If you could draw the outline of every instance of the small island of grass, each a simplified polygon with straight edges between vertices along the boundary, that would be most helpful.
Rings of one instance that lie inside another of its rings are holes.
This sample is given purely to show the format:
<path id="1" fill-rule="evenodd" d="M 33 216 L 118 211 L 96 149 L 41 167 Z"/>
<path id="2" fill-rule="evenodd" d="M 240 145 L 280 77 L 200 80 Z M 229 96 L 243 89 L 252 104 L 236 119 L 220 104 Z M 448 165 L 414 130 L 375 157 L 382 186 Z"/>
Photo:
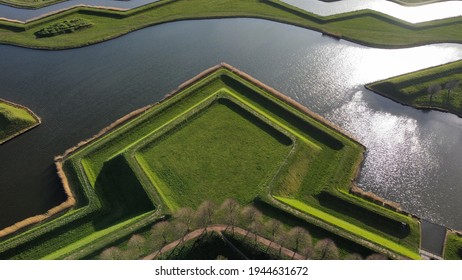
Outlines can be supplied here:
<path id="1" fill-rule="evenodd" d="M 22 106 L 0 99 L 0 145 L 27 131 L 31 129 L 40 124 L 40 120 L 33 112 L 26 108 Z"/>
<path id="2" fill-rule="evenodd" d="M 421 109 L 433 109 L 452 113 L 462 117 L 462 60 L 450 63 L 425 69 L 365 85 L 367 88 L 379 94 L 406 105 Z"/>

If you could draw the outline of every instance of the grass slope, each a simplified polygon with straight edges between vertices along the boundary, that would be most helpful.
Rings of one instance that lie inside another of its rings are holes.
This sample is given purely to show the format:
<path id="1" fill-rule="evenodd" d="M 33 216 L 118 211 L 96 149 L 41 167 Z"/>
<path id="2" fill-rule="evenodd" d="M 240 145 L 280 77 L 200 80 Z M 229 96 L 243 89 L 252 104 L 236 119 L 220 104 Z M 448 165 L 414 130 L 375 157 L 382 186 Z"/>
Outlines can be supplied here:
<path id="1" fill-rule="evenodd" d="M 1 144 L 7 141 L 39 124 L 40 120 L 30 111 L 25 108 L 19 106 L 2 100 L 0 98 L 0 144 Z"/>
<path id="2" fill-rule="evenodd" d="M 128 233 L 148 224 L 161 214 L 187 206 L 195 207 L 205 199 L 219 203 L 231 197 L 246 204 L 258 197 L 272 202 L 271 193 L 291 207 L 290 211 L 312 215 L 320 222 L 315 225 L 346 233 L 341 235 L 355 241 L 366 240 L 409 258 L 417 258 L 418 236 L 418 223 L 412 219 L 348 194 L 362 159 L 363 147 L 299 105 L 235 69 L 225 66 L 216 67 L 181 87 L 180 91 L 132 118 L 127 119 L 87 144 L 65 156 L 63 160 L 67 178 L 76 191 L 78 206 L 67 214 L 13 238 L 13 242 L 0 242 L 0 257 L 15 258 L 47 258 L 84 257 L 112 241 L 119 231 Z M 404 221 L 410 228 L 404 235 L 394 226 Z M 275 202 L 271 207 L 279 207 Z"/>
<path id="3" fill-rule="evenodd" d="M 66 0 L 0 0 L 0 4 L 21 8 L 34 9 L 36 9 L 54 4 L 61 2 L 68 1 Z"/>
<path id="4" fill-rule="evenodd" d="M 31 48 L 60 49 L 84 46 L 111 39 L 141 28 L 153 25 L 180 20 L 195 19 L 241 17 L 261 18 L 295 25 L 332 34 L 345 39 L 370 46 L 387 47 L 401 47 L 443 42 L 462 42 L 462 17 L 453 18 L 418 24 L 410 24 L 377 12 L 366 10 L 325 17 L 316 15 L 296 8 L 275 0 L 166 0 L 158 2 L 127 11 L 115 11 L 98 8 L 78 7 L 26 23 L 0 21 L 0 43 L 17 45 Z M 81 32 L 46 38 L 37 39 L 34 34 L 45 26 L 77 17 L 93 23 L 92 27 Z"/>
<path id="5" fill-rule="evenodd" d="M 400 103 L 418 108 L 429 109 L 433 109 L 447 111 L 462 117 L 462 60 L 450 63 L 425 69 L 391 78 L 366 85 L 367 88 L 386 97 L 390 98 Z M 430 96 L 428 92 L 428 88 L 433 85 L 440 85 L 442 90 Z M 458 86 L 450 90 L 446 88 L 447 83 L 451 81 L 459 81 Z"/>
<path id="6" fill-rule="evenodd" d="M 167 195 L 174 205 L 178 205 L 197 208 L 205 198 L 219 204 L 226 198 L 231 197 L 243 204 L 248 204 L 261 192 L 268 178 L 283 160 L 290 150 L 291 140 L 238 106 L 222 98 L 203 113 L 183 126 L 164 139 L 151 143 L 140 151 L 138 159 L 142 159 L 144 165 L 148 165 L 144 169 L 157 174 L 160 180 L 170 187 Z"/>

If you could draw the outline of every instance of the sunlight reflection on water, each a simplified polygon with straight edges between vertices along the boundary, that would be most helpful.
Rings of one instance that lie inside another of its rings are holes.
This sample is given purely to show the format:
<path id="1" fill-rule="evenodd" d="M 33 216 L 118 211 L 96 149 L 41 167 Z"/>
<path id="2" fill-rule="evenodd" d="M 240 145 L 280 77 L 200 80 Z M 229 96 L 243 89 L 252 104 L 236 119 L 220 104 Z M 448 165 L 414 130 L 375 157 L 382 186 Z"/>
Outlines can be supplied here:
<path id="1" fill-rule="evenodd" d="M 368 149 L 359 181 L 360 186 L 367 186 L 367 189 L 376 193 L 401 202 L 405 208 L 411 206 L 421 208 L 422 199 L 420 195 L 423 189 L 431 187 L 428 177 L 439 168 L 439 160 L 431 146 L 421 134 L 418 121 L 409 117 L 397 115 L 382 111 L 371 109 L 363 97 L 364 91 L 357 91 L 350 102 L 333 111 L 330 116 L 341 121 L 341 126 L 358 138 Z M 430 218 L 427 213 L 426 218 Z"/>
<path id="2" fill-rule="evenodd" d="M 452 197 L 447 197 L 448 192 L 439 190 L 439 186 L 452 185 L 457 181 L 462 181 L 456 155 L 462 156 L 457 144 L 461 142 L 462 130 L 450 126 L 460 124 L 460 120 L 454 116 L 434 112 L 427 113 L 403 106 L 366 90 L 364 84 L 462 58 L 462 49 L 456 44 L 445 44 L 393 50 L 377 49 L 368 48 L 345 42 L 343 44 L 315 45 L 293 55 L 300 58 L 291 66 L 297 70 L 292 73 L 288 82 L 296 99 L 346 130 L 366 146 L 367 152 L 364 164 L 358 182 L 361 187 L 399 203 L 406 209 L 412 209 L 412 212 L 426 219 L 453 226 L 455 222 L 448 222 L 448 213 L 453 211 L 441 201 L 454 201 L 460 192 Z M 449 119 L 448 124 L 441 120 L 435 120 L 435 115 L 441 118 Z M 444 211 L 439 208 L 447 207 Z M 451 174 L 444 176 L 445 172 Z"/>
<path id="3" fill-rule="evenodd" d="M 325 16 L 359 10 L 368 9 L 375 10 L 406 21 L 413 23 L 458 16 L 462 15 L 462 2 L 456 1 L 451 1 L 438 3 L 428 4 L 420 6 L 408 7 L 397 4 L 387 0 L 343 0 L 330 3 L 324 2 L 317 0 L 282 0 L 282 1 L 294 6 L 311 12 L 317 14 Z"/>

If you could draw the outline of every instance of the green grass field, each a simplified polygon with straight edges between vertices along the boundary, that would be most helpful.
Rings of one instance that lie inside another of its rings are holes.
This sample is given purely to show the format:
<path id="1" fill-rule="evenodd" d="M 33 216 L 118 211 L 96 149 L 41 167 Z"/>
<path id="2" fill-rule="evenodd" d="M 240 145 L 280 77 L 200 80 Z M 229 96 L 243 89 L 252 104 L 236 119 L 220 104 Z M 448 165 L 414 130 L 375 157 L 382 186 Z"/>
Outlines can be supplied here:
<path id="1" fill-rule="evenodd" d="M 268 200 L 275 207 L 279 207 L 274 198 L 290 206 L 291 210 L 321 222 L 317 226 L 328 228 L 355 242 L 362 240 L 379 246 L 388 252 L 409 258 L 418 258 L 419 227 L 417 221 L 348 194 L 362 159 L 363 147 L 343 133 L 332 128 L 327 123 L 292 101 L 228 66 L 214 68 L 164 101 L 125 121 L 88 144 L 65 156 L 63 160 L 65 174 L 76 194 L 78 205 L 63 216 L 34 228 L 0 244 L 0 258 L 83 258 L 126 234 L 150 223 L 163 214 L 173 213 L 180 207 L 196 207 L 206 199 L 219 204 L 229 197 L 247 205 L 257 198 Z M 399 226 L 403 222 L 409 227 L 404 233 Z"/>
<path id="2" fill-rule="evenodd" d="M 39 124 L 40 122 L 39 118 L 34 115 L 27 109 L 7 102 L 0 99 L 0 144 L 1 144 L 7 141 Z"/>
<path id="3" fill-rule="evenodd" d="M 444 259 L 449 260 L 462 260 L 462 237 L 461 235 L 454 232 L 448 231 L 446 238 L 445 246 L 444 251 Z"/>
<path id="4" fill-rule="evenodd" d="M 433 109 L 447 111 L 462 117 L 462 60 L 421 70 L 369 84 L 365 86 L 373 91 L 403 104 L 418 108 L 429 109 Z M 427 91 L 434 85 L 439 86 L 439 90 L 432 95 Z M 459 83 L 453 88 L 448 88 L 448 83 L 454 81 Z"/>
<path id="5" fill-rule="evenodd" d="M 462 43 L 462 21 L 461 17 L 440 20 L 417 24 L 410 24 L 377 12 L 365 10 L 333 16 L 323 17 L 301 10 L 276 0 L 176 0 L 163 0 L 158 2 L 127 11 L 114 11 L 98 8 L 78 7 L 26 23 L 11 22 L 0 19 L 0 43 L 17 45 L 31 48 L 60 49 L 84 46 L 115 38 L 138 29 L 153 25 L 181 20 L 197 19 L 243 17 L 258 18 L 281 22 L 336 35 L 344 39 L 370 46 L 394 48 L 444 42 Z M 37 39 L 34 33 L 47 26 L 67 20 L 71 20 L 77 17 L 92 23 L 92 27 L 79 32 L 52 37 Z"/>
<path id="6" fill-rule="evenodd" d="M 220 205 L 226 198 L 231 197 L 243 204 L 248 204 L 262 191 L 268 180 L 290 151 L 291 142 L 289 138 L 230 101 L 223 99 L 216 102 L 193 120 L 189 121 L 164 139 L 155 141 L 142 148 L 137 157 L 146 172 L 151 173 L 149 177 L 157 177 L 160 182 L 153 182 L 154 184 L 168 186 L 168 190 L 164 192 L 172 203 L 172 208 L 187 207 L 197 208 L 205 197 Z"/>

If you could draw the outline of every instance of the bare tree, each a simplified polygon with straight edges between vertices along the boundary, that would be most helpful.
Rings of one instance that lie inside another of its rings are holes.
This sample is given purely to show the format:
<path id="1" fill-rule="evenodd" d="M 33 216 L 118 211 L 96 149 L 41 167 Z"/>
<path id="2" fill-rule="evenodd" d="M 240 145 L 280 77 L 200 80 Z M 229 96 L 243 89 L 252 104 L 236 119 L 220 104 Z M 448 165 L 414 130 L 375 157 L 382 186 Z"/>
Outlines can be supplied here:
<path id="1" fill-rule="evenodd" d="M 263 227 L 263 225 L 261 221 L 261 219 L 256 219 L 252 221 L 252 222 L 249 226 L 249 230 L 253 232 L 254 234 L 254 245 L 258 244 L 257 243 L 257 238 L 261 231 Z"/>
<path id="2" fill-rule="evenodd" d="M 270 219 L 265 225 L 266 229 L 267 228 L 271 235 L 271 241 L 269 245 L 268 246 L 267 251 L 268 251 L 271 245 L 276 239 L 277 236 L 281 230 L 282 225 L 279 221 L 274 219 Z"/>
<path id="3" fill-rule="evenodd" d="M 249 206 L 245 206 L 241 211 L 241 215 L 243 223 L 247 226 L 250 226 L 251 223 L 257 219 L 261 219 L 262 214 L 261 213 L 256 207 L 252 205 L 247 205 Z"/>
<path id="4" fill-rule="evenodd" d="M 327 259 L 333 260 L 338 259 L 339 259 L 339 252 L 337 247 L 333 241 L 329 239 L 324 239 L 317 242 L 314 248 L 315 258 L 320 260 Z"/>
<path id="5" fill-rule="evenodd" d="M 175 224 L 174 229 L 177 234 L 181 238 L 181 242 L 180 243 L 184 242 L 184 239 L 187 234 L 188 234 L 189 230 L 188 226 L 184 223 L 179 222 Z"/>
<path id="6" fill-rule="evenodd" d="M 456 80 L 450 80 L 452 81 L 448 81 L 445 85 L 445 89 L 447 89 L 447 101 L 449 104 L 449 97 L 450 91 L 456 88 L 457 87 L 458 87 L 460 81 Z"/>
<path id="7" fill-rule="evenodd" d="M 300 253 L 308 260 L 313 259 L 315 254 L 313 246 L 305 246 L 300 248 Z"/>
<path id="8" fill-rule="evenodd" d="M 293 227 L 289 232 L 287 237 L 291 248 L 294 252 L 294 254 L 292 258 L 294 257 L 296 252 L 300 252 L 301 250 L 299 249 L 303 248 L 303 249 L 307 248 L 306 251 L 308 251 L 310 247 L 311 249 L 312 247 L 312 239 L 310 234 L 304 228 L 298 227 Z"/>
<path id="9" fill-rule="evenodd" d="M 134 254 L 139 256 L 140 255 L 146 241 L 146 239 L 142 236 L 138 234 L 134 234 L 128 241 L 127 243 L 127 247 L 134 250 Z"/>
<path id="10" fill-rule="evenodd" d="M 194 218 L 194 212 L 191 208 L 187 207 L 183 208 L 182 208 L 177 211 L 174 216 L 181 223 L 185 224 L 187 228 L 187 232 L 190 232 Z"/>
<path id="11" fill-rule="evenodd" d="M 286 237 L 286 232 L 282 231 L 280 231 L 277 235 L 275 241 L 276 242 L 279 244 L 279 254 L 280 258 L 282 255 L 282 251 L 283 247 L 287 246 L 288 242 L 287 235 Z"/>
<path id="12" fill-rule="evenodd" d="M 152 230 L 153 234 L 157 234 L 161 236 L 163 241 L 163 245 L 167 244 L 169 240 L 169 236 L 171 232 L 172 228 L 170 222 L 166 221 L 162 221 L 157 223 L 152 227 Z"/>
<path id="13" fill-rule="evenodd" d="M 223 203 L 220 208 L 225 211 L 225 221 L 227 224 L 227 226 L 231 226 L 233 235 L 234 235 L 234 229 L 237 222 L 238 215 L 239 213 L 239 209 L 240 205 L 235 200 L 231 199 L 226 199 Z"/>
<path id="14" fill-rule="evenodd" d="M 114 246 L 106 249 L 100 254 L 99 258 L 105 260 L 113 260 L 122 259 L 122 252 L 118 247 L 114 247 Z"/>
<path id="15" fill-rule="evenodd" d="M 208 201 L 204 201 L 198 208 L 195 214 L 195 218 L 196 222 L 199 227 L 203 227 L 205 232 L 207 232 L 207 227 L 212 223 L 215 210 L 215 206 L 212 202 Z"/>
<path id="16" fill-rule="evenodd" d="M 442 88 L 441 85 L 437 84 L 433 84 L 431 85 L 427 88 L 427 92 L 430 96 L 430 103 L 432 106 L 432 100 L 434 95 L 441 91 Z"/>

